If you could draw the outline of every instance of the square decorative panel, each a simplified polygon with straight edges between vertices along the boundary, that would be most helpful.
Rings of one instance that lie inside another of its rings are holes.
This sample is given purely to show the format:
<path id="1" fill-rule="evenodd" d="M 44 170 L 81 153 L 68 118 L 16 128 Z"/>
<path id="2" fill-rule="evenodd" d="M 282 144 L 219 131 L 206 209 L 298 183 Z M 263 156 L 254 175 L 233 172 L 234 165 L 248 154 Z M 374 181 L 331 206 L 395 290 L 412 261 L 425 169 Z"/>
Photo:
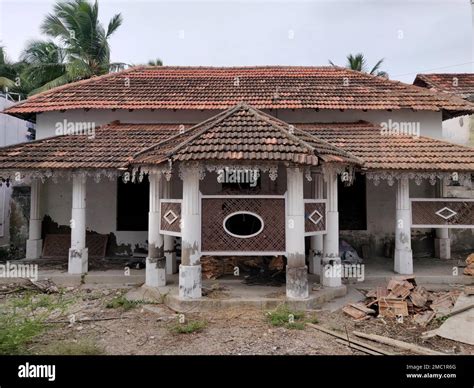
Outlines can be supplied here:
<path id="1" fill-rule="evenodd" d="M 319 203 L 313 202 L 305 202 L 305 233 L 318 233 L 323 234 L 326 230 L 326 204 L 323 202 Z"/>
<path id="2" fill-rule="evenodd" d="M 170 232 L 174 235 L 181 233 L 180 222 L 181 224 L 181 203 L 173 201 L 174 202 L 169 202 L 163 198 L 160 205 L 161 216 L 160 225 L 160 229 L 163 233 Z"/>

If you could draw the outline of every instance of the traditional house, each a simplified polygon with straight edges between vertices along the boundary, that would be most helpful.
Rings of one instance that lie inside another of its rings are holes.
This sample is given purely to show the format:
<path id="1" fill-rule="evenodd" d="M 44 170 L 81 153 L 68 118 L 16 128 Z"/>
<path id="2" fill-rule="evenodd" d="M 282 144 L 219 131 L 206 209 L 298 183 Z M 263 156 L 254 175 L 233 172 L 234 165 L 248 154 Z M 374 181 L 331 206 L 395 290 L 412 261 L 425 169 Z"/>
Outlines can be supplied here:
<path id="1" fill-rule="evenodd" d="M 194 67 L 139 67 L 66 85 L 37 95 L 6 110 L 10 114 L 36 121 L 37 141 L 0 149 L 0 174 L 14 184 L 31 184 L 31 211 L 27 258 L 40 258 L 44 235 L 41 222 L 46 215 L 59 225 L 70 225 L 69 272 L 78 275 L 88 271 L 88 233 L 113 234 L 118 247 L 147 243 L 146 284 L 154 287 L 166 284 L 166 275 L 175 272 L 174 240 L 181 240 L 181 263 L 179 267 L 179 297 L 186 298 L 201 297 L 201 255 L 226 256 L 284 255 L 286 259 L 286 297 L 299 299 L 308 297 L 308 271 L 319 274 L 324 287 L 337 287 L 341 284 L 339 236 L 369 243 L 373 257 L 379 255 L 387 239 L 394 240 L 393 270 L 402 274 L 413 274 L 413 255 L 420 246 L 411 245 L 417 234 L 439 228 L 474 228 L 473 200 L 440 198 L 440 181 L 469 181 L 474 170 L 474 149 L 439 140 L 443 119 L 474 113 L 474 104 L 456 97 L 338 67 L 252 67 L 230 68 Z"/>

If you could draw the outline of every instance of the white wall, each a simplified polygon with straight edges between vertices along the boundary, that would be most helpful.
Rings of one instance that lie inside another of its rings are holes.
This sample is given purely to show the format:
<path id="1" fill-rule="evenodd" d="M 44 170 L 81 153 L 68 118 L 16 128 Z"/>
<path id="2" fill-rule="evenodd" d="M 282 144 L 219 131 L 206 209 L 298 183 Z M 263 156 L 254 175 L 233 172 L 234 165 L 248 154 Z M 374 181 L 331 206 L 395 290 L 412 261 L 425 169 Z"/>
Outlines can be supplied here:
<path id="1" fill-rule="evenodd" d="M 198 123 L 218 113 L 220 111 L 200 111 L 184 110 L 180 111 L 164 110 L 157 110 L 153 112 L 149 110 L 132 112 L 121 110 L 114 111 L 108 110 L 91 110 L 87 112 L 83 110 L 72 110 L 64 112 L 45 112 L 37 115 L 37 139 L 54 136 L 57 123 L 61 123 L 65 120 L 73 122 L 84 122 L 93 123 L 98 126 L 118 120 L 124 123 L 167 123 L 188 124 Z M 347 122 L 363 120 L 375 123 L 386 122 L 390 119 L 397 122 L 409 122 L 420 123 L 421 135 L 442 138 L 442 119 L 441 112 L 402 110 L 389 112 L 385 111 L 371 111 L 365 112 L 357 110 L 350 110 L 342 112 L 335 110 L 324 110 L 317 112 L 311 108 L 304 110 L 287 110 L 269 111 L 267 112 L 289 123 L 307 122 Z"/>
<path id="2" fill-rule="evenodd" d="M 463 145 L 474 145 L 474 140 L 471 136 L 471 121 L 473 116 L 465 115 L 462 116 L 443 121 L 442 127 L 443 129 L 443 136 L 445 140 L 455 143 Z"/>
<path id="3" fill-rule="evenodd" d="M 108 178 L 103 178 L 98 184 L 91 178 L 87 179 L 86 196 L 86 226 L 88 230 L 103 234 L 114 233 L 117 239 L 117 245 L 121 244 L 130 245 L 132 250 L 136 243 L 143 247 L 147 239 L 147 231 L 116 231 L 117 201 L 117 184 L 115 180 L 110 181 Z M 72 182 L 65 179 L 60 179 L 56 184 L 50 180 L 44 182 L 41 201 L 42 215 L 47 215 L 51 217 L 53 221 L 59 224 L 68 226 L 71 218 L 72 192 Z"/>
<path id="4" fill-rule="evenodd" d="M 0 113 L 0 147 L 18 143 L 26 142 L 28 140 L 27 137 L 28 132 L 27 122 L 12 116 Z M 13 102 L 7 100 L 2 96 L 0 96 L 0 112 L 13 104 Z"/>
<path id="5" fill-rule="evenodd" d="M 15 117 L 0 113 L 0 147 L 6 146 L 27 141 L 28 129 L 26 121 L 19 119 Z M 8 246 L 10 239 L 9 228 L 10 230 L 10 201 L 12 192 L 12 188 L 4 185 L 0 189 L 0 246 Z M 14 103 L 7 100 L 3 96 L 0 96 L 0 112 Z"/>

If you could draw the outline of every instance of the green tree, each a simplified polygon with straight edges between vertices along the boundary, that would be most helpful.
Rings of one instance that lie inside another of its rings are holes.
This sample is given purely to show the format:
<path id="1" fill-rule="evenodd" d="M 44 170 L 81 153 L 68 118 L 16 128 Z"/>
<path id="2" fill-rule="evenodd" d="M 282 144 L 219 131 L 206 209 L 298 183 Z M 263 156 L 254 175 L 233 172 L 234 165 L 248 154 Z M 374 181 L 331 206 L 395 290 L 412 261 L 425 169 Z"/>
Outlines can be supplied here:
<path id="1" fill-rule="evenodd" d="M 0 46 L 0 89 L 4 90 L 6 88 L 11 88 L 15 87 L 15 79 L 17 76 L 16 70 L 13 63 L 8 60 L 4 47 Z"/>
<path id="2" fill-rule="evenodd" d="M 350 54 L 346 57 L 347 61 L 345 67 L 349 69 L 383 77 L 388 78 L 388 74 L 384 71 L 380 69 L 384 59 L 380 59 L 369 71 L 368 68 L 366 59 L 362 53 L 359 53 L 355 55 Z M 330 59 L 329 63 L 334 66 L 336 66 Z"/>
<path id="3" fill-rule="evenodd" d="M 42 32 L 59 43 L 57 44 L 52 41 L 34 41 L 29 43 L 23 54 L 23 58 L 36 73 L 29 78 L 30 82 L 41 84 L 32 92 L 34 93 L 49 89 L 70 82 L 91 77 L 97 75 L 108 73 L 110 68 L 115 68 L 116 64 L 110 63 L 110 54 L 109 39 L 122 23 L 122 18 L 120 14 L 115 15 L 110 19 L 106 30 L 98 20 L 99 10 L 98 1 L 92 3 L 86 0 L 58 1 L 53 8 L 53 12 L 47 15 L 41 26 Z"/>
<path id="4" fill-rule="evenodd" d="M 163 66 L 163 63 L 161 59 L 157 58 L 158 59 L 148 61 L 147 65 L 150 66 Z"/>

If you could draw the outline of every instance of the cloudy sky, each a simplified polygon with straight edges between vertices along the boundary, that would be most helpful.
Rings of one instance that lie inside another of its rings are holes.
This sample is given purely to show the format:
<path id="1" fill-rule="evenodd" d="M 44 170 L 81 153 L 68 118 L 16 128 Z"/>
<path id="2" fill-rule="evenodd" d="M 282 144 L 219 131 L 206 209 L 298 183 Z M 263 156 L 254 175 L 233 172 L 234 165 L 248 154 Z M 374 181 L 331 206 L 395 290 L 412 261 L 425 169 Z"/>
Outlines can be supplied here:
<path id="1" fill-rule="evenodd" d="M 338 0 L 274 1 L 216 0 L 212 1 L 100 0 L 100 17 L 104 24 L 116 13 L 122 13 L 124 23 L 111 40 L 112 60 L 133 64 L 145 63 L 150 59 L 161 58 L 165 65 L 209 65 L 220 66 L 253 65 L 327 65 L 329 59 L 338 64 L 344 64 L 347 53 L 363 52 L 371 65 L 381 58 L 385 58 L 384 67 L 392 79 L 412 82 L 417 72 L 473 72 L 473 31 L 470 0 Z M 55 2 L 48 0 L 0 0 L 0 44 L 5 46 L 10 59 L 18 59 L 27 40 L 41 37 L 40 24 Z"/>

